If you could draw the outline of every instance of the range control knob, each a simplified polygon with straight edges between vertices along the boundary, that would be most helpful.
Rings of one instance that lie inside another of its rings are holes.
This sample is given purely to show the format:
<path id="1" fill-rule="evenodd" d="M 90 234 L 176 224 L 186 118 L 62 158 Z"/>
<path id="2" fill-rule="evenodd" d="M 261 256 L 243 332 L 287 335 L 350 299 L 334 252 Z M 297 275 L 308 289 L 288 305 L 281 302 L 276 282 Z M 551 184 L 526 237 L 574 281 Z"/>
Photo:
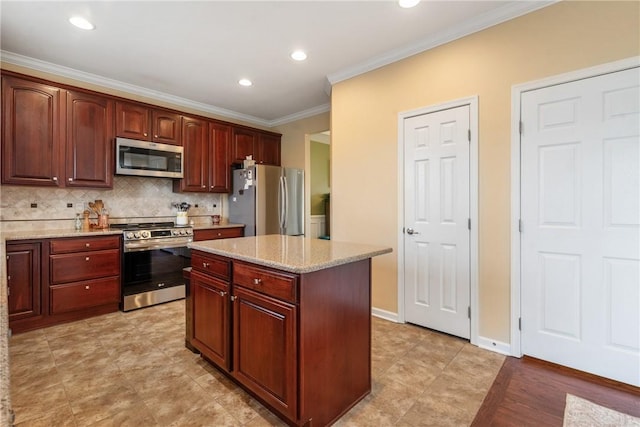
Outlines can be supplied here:
<path id="1" fill-rule="evenodd" d="M 186 230 L 186 234 L 188 235 L 192 235 L 193 234 L 193 230 L 189 228 L 189 229 Z"/>
<path id="2" fill-rule="evenodd" d="M 175 229 L 173 230 L 172 231 L 172 235 L 179 235 L 180 231 L 179 233 L 179 230 Z"/>
<path id="3" fill-rule="evenodd" d="M 150 236 L 150 232 L 147 230 L 145 230 L 141 232 L 142 239 L 143 238 L 149 238 Z"/>
<path id="4" fill-rule="evenodd" d="M 128 239 L 133 239 L 134 237 L 134 236 L 133 232 L 127 232 L 125 236 Z"/>
<path id="5" fill-rule="evenodd" d="M 180 230 L 180 235 L 185 235 L 186 234 L 186 230 Z"/>
<path id="6" fill-rule="evenodd" d="M 140 238 L 140 232 L 134 232 L 134 237 L 136 238 Z"/>

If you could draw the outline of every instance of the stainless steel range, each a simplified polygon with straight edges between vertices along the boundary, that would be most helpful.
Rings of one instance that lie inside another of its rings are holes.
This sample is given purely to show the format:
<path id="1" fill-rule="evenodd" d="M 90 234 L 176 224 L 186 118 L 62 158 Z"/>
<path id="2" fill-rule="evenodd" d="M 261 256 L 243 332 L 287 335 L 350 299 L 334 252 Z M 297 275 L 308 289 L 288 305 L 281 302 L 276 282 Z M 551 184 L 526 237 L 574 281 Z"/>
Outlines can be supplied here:
<path id="1" fill-rule="evenodd" d="M 185 297 L 185 283 L 182 270 L 190 265 L 190 250 L 186 245 L 193 240 L 193 229 L 189 226 L 175 226 L 173 222 L 162 222 L 160 223 L 112 224 L 111 227 L 123 229 L 123 260 L 122 269 L 123 273 L 121 309 L 127 311 L 183 298 Z"/>

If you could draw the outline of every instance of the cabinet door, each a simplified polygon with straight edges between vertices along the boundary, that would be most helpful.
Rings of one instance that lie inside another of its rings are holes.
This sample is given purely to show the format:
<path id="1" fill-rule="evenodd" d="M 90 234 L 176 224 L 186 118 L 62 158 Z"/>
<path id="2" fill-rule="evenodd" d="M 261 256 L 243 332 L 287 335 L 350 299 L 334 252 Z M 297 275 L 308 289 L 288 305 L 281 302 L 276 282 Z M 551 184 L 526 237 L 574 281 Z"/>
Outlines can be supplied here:
<path id="1" fill-rule="evenodd" d="M 21 319 L 37 316 L 41 314 L 40 257 L 40 242 L 36 243 L 14 244 L 7 243 L 6 247 L 7 253 L 7 276 L 8 308 L 9 320 L 10 322 Z"/>
<path id="2" fill-rule="evenodd" d="M 280 166 L 281 164 L 281 138 L 277 136 L 261 134 L 258 141 L 258 158 L 260 164 L 264 164 Z"/>
<path id="3" fill-rule="evenodd" d="M 153 135 L 152 140 L 156 142 L 175 145 L 182 145 L 181 136 L 181 130 L 182 116 L 178 114 L 168 112 L 160 110 L 153 110 L 152 115 L 152 123 Z"/>
<path id="4" fill-rule="evenodd" d="M 208 150 L 209 146 L 208 137 L 208 124 L 206 121 L 184 117 L 182 128 L 182 138 L 184 149 L 183 157 L 184 163 L 184 177 L 175 183 L 179 185 L 179 191 L 200 192 L 208 192 Z"/>
<path id="5" fill-rule="evenodd" d="M 193 303 L 192 323 L 193 336 L 192 345 L 198 349 L 207 358 L 222 368 L 228 371 L 230 367 L 230 346 L 229 301 L 229 283 L 192 270 L 190 283 L 191 289 L 191 296 Z"/>
<path id="6" fill-rule="evenodd" d="M 48 186 L 56 186 L 63 185 L 61 176 L 62 152 L 62 140 L 64 133 L 64 97 L 61 89 L 13 77 L 3 76 L 2 84 L 2 184 L 14 184 Z"/>
<path id="7" fill-rule="evenodd" d="M 295 306 L 244 288 L 236 286 L 233 292 L 235 297 L 233 305 L 234 317 L 233 334 L 234 348 L 233 375 L 236 379 L 271 405 L 292 419 L 297 419 L 297 335 L 296 328 L 297 310 Z"/>
<path id="8" fill-rule="evenodd" d="M 113 122 L 114 114 L 114 102 L 103 97 L 70 91 L 67 94 L 67 132 L 66 155 L 66 186 L 112 188 L 114 150 L 113 146 L 114 130 Z"/>
<path id="9" fill-rule="evenodd" d="M 144 106 L 136 104 L 121 102 L 116 102 L 116 135 L 119 137 L 151 141 L 150 124 L 151 126 L 150 110 Z"/>
<path id="10" fill-rule="evenodd" d="M 231 126 L 210 123 L 209 132 L 210 130 L 210 153 L 209 176 L 209 188 L 211 192 L 222 193 L 229 193 L 231 188 L 231 172 L 230 168 L 231 158 Z"/>
<path id="11" fill-rule="evenodd" d="M 253 159 L 257 161 L 257 136 L 254 132 L 244 129 L 236 128 L 233 130 L 232 153 L 231 163 L 236 162 L 241 163 L 249 155 L 253 156 Z"/>

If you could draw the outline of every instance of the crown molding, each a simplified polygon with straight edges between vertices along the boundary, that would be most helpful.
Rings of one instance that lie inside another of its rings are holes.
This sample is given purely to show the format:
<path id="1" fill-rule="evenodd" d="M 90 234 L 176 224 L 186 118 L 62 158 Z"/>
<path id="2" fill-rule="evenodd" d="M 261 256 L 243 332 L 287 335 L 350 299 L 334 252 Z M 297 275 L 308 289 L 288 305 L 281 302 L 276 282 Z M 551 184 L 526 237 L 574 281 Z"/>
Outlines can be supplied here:
<path id="1" fill-rule="evenodd" d="M 310 117 L 323 113 L 330 111 L 330 104 L 326 103 L 318 106 L 295 113 L 290 115 L 284 116 L 280 118 L 269 121 L 271 127 L 280 125 Z"/>
<path id="2" fill-rule="evenodd" d="M 149 98 L 196 110 L 242 121 L 265 127 L 273 127 L 272 121 L 244 114 L 207 104 L 172 95 L 97 75 L 18 54 L 0 49 L 0 61 L 71 79 Z"/>
<path id="3" fill-rule="evenodd" d="M 479 15 L 471 20 L 436 35 L 398 49 L 393 50 L 362 63 L 328 75 L 327 80 L 331 86 L 340 82 L 401 60 L 444 44 L 510 20 L 556 3 L 561 0 L 546 0 L 544 1 L 532 1 L 512 2 L 489 12 Z M 330 89 L 324 89 L 330 94 Z"/>

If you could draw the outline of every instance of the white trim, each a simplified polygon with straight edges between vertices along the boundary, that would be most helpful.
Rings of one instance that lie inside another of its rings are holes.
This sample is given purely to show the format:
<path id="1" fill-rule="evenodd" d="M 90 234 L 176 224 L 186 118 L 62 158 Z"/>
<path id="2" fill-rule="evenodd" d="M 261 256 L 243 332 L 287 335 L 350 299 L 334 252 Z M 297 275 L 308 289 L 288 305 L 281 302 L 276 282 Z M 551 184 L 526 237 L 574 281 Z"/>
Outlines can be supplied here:
<path id="1" fill-rule="evenodd" d="M 330 95 L 332 85 L 390 64 L 472 34 L 556 3 L 558 0 L 550 1 L 523 1 L 511 2 L 501 7 L 479 15 L 461 25 L 454 26 L 433 36 L 418 41 L 402 48 L 390 51 L 364 62 L 328 75 L 327 79 L 330 85 L 325 87 L 325 91 Z"/>
<path id="2" fill-rule="evenodd" d="M 373 316 L 390 321 L 397 323 L 401 323 L 398 319 L 398 314 L 396 313 L 373 307 L 372 310 L 372 316 Z"/>
<path id="3" fill-rule="evenodd" d="M 479 226 L 478 201 L 478 162 L 479 158 L 478 151 L 479 142 L 478 137 L 479 129 L 478 114 L 478 95 L 470 97 L 459 99 L 431 106 L 398 113 L 398 200 L 397 213 L 398 233 L 397 256 L 398 274 L 397 278 L 398 288 L 398 321 L 405 323 L 404 288 L 404 240 L 403 236 L 404 216 L 404 119 L 433 112 L 468 105 L 469 107 L 471 136 L 469 158 L 470 169 L 469 174 L 470 186 L 469 213 L 471 220 L 470 243 L 470 305 L 471 309 L 470 330 L 470 343 L 478 345 L 479 312 L 478 293 L 479 275 L 478 252 Z"/>
<path id="4" fill-rule="evenodd" d="M 74 80 L 145 97 L 154 100 L 171 103 L 177 106 L 213 114 L 227 118 L 239 120 L 268 128 L 320 114 L 330 110 L 330 104 L 324 104 L 273 120 L 268 120 L 207 104 L 172 95 L 90 73 L 63 66 L 3 50 L 0 50 L 0 61 Z"/>
<path id="5" fill-rule="evenodd" d="M 494 340 L 484 337 L 478 337 L 478 347 L 501 354 L 508 356 L 512 355 L 512 352 L 510 344 Z"/>
<path id="6" fill-rule="evenodd" d="M 512 86 L 511 95 L 511 183 L 511 259 L 510 263 L 511 277 L 511 315 L 510 319 L 511 355 L 518 357 L 522 356 L 521 332 L 518 327 L 521 314 L 521 242 L 519 229 L 520 209 L 520 184 L 521 166 L 520 137 L 519 130 L 521 114 L 521 97 L 524 92 L 535 90 L 554 85 L 562 84 L 578 80 L 632 68 L 640 67 L 640 55 L 604 64 L 599 65 Z"/>

